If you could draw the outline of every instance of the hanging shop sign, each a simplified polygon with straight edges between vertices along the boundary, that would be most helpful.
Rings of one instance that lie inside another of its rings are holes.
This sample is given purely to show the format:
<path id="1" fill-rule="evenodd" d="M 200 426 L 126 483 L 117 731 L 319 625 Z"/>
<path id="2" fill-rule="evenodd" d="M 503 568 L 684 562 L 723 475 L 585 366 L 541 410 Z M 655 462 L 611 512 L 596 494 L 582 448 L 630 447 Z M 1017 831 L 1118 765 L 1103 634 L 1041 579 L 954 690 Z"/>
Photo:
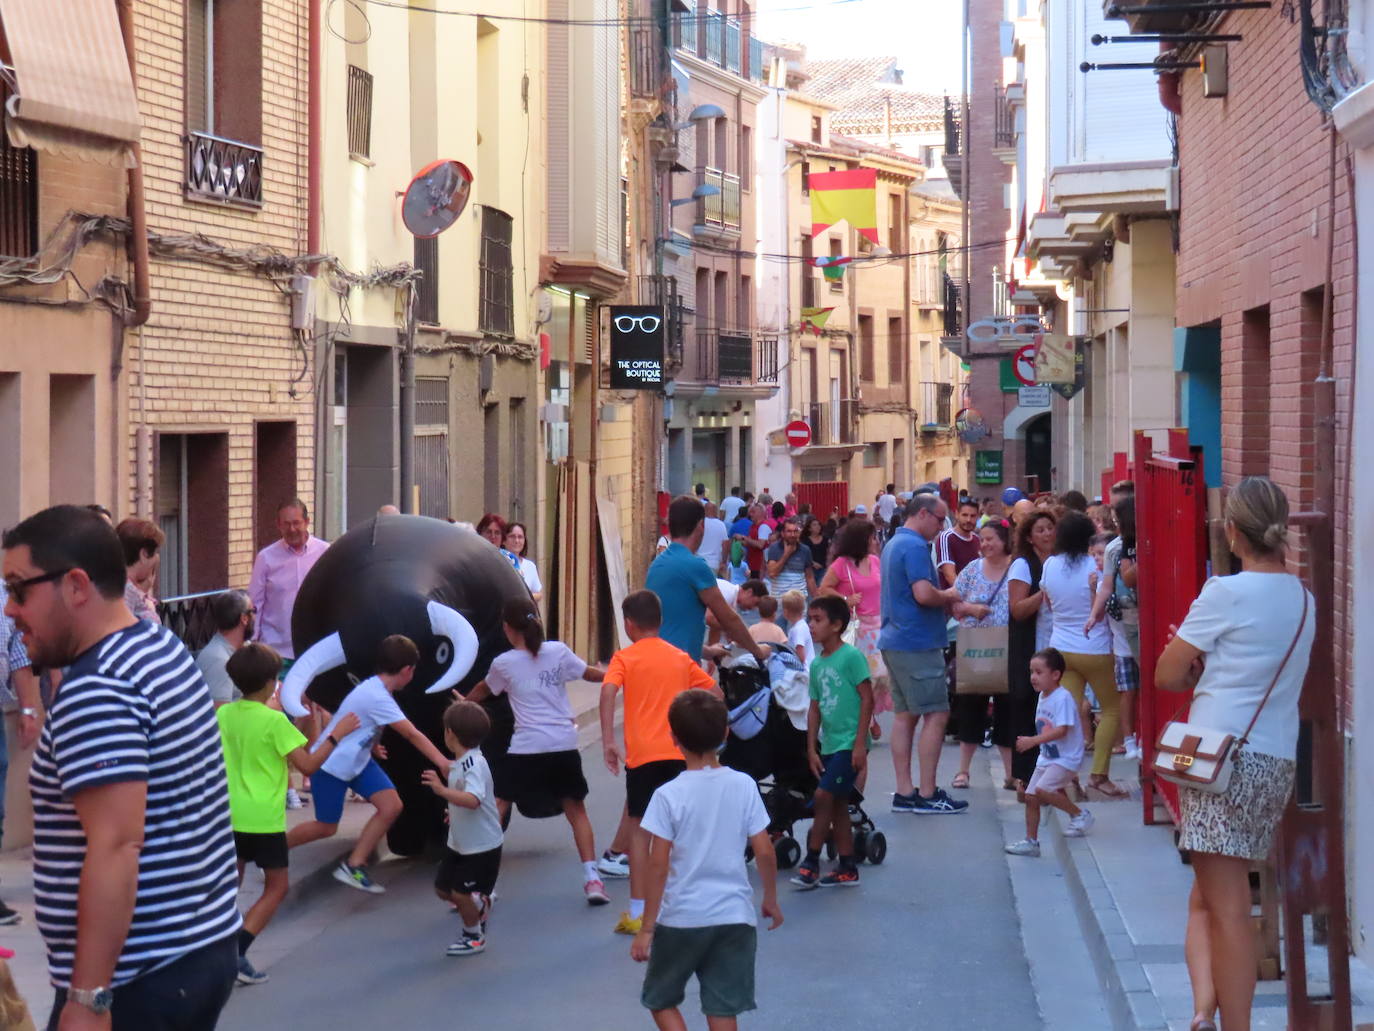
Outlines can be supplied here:
<path id="1" fill-rule="evenodd" d="M 975 463 L 974 476 L 976 484 L 990 485 L 1002 483 L 1003 474 L 1003 451 L 997 451 L 983 450 L 975 452 Z"/>
<path id="2" fill-rule="evenodd" d="M 1073 376 L 1071 381 L 1066 383 L 1054 383 L 1050 385 L 1053 390 L 1067 399 L 1072 399 L 1084 388 L 1086 377 L 1085 361 L 1086 351 L 1081 338 L 1071 338 L 1075 341 L 1074 353 Z"/>
<path id="3" fill-rule="evenodd" d="M 1039 335 L 1034 355 L 1034 376 L 1031 383 L 1056 384 L 1072 384 L 1075 376 L 1075 358 L 1079 351 L 1076 337 L 1060 334 L 1047 334 Z"/>
<path id="4" fill-rule="evenodd" d="M 664 386 L 664 361 L 665 327 L 664 308 L 656 306 L 611 306 L 610 311 L 610 389 L 658 389 Z"/>

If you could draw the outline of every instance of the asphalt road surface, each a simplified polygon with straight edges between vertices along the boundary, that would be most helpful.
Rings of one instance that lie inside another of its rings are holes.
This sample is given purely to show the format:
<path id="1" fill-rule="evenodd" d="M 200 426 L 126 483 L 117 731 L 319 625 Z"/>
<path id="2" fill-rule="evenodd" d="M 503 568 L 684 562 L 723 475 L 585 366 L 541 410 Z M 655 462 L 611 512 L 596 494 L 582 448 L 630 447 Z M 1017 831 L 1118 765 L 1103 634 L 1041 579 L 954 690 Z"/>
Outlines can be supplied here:
<path id="1" fill-rule="evenodd" d="M 628 957 L 630 939 L 610 931 L 629 894 L 627 881 L 607 881 L 613 905 L 592 909 L 581 898 L 581 872 L 564 819 L 529 821 L 516 817 L 508 833 L 485 954 L 448 959 L 443 950 L 460 930 L 459 921 L 431 892 L 432 866 L 412 860 L 380 865 L 375 873 L 389 891 L 375 898 L 333 884 L 266 931 L 253 953 L 271 982 L 236 990 L 219 1026 L 228 1031 L 447 1028 L 580 1031 L 619 1031 L 653 1026 L 638 1000 L 643 968 Z M 889 839 L 884 865 L 863 865 L 860 887 L 797 893 L 781 873 L 780 898 L 786 921 L 776 932 L 760 931 L 757 967 L 757 1011 L 741 1018 L 741 1027 L 813 1031 L 922 1028 L 1035 1031 L 1043 1026 L 1033 991 L 986 761 L 975 762 L 970 810 L 958 816 L 897 815 L 887 811 L 894 776 L 885 739 L 871 755 L 868 811 Z M 595 744 L 583 752 L 598 850 L 613 832 L 623 799 L 623 783 L 604 770 Z M 692 984 L 683 1008 L 691 1028 L 705 1028 Z M 940 779 L 947 784 L 957 763 L 956 746 L 946 746 Z"/>

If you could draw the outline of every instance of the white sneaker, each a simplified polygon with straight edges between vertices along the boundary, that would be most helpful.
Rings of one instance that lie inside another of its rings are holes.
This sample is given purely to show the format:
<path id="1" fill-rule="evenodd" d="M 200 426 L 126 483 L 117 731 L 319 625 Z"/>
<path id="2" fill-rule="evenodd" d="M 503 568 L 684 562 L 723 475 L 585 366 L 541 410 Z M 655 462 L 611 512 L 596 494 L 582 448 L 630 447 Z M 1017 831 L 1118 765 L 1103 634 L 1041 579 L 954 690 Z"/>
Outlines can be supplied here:
<path id="1" fill-rule="evenodd" d="M 1091 830 L 1095 823 L 1095 818 L 1090 810 L 1081 809 L 1077 816 L 1070 818 L 1064 834 L 1069 837 L 1083 837 Z"/>
<path id="2" fill-rule="evenodd" d="M 615 878 L 627 878 L 629 874 L 629 856 L 625 853 L 613 853 L 607 850 L 597 861 L 597 870 L 605 876 Z"/>
<path id="3" fill-rule="evenodd" d="M 1136 761 L 1140 760 L 1143 756 L 1142 750 L 1138 741 L 1135 736 L 1129 736 L 1124 739 L 1124 756 L 1127 760 Z"/>
<path id="4" fill-rule="evenodd" d="M 1038 841 L 1033 841 L 1029 839 L 1024 839 L 1005 846 L 1004 852 L 1011 855 L 1031 857 L 1041 857 L 1041 847 Z"/>
<path id="5" fill-rule="evenodd" d="M 286 794 L 286 808 L 289 810 L 297 810 L 305 808 L 306 804 L 295 789 L 288 788 Z"/>

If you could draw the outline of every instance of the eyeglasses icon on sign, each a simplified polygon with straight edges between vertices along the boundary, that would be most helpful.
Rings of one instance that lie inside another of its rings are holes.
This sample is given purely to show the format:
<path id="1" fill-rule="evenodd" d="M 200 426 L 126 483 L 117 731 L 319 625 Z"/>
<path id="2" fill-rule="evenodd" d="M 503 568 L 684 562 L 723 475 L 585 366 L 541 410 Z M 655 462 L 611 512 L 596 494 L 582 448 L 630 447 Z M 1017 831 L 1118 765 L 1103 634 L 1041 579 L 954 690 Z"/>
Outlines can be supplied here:
<path id="1" fill-rule="evenodd" d="M 662 323 L 662 318 L 655 315 L 632 316 L 623 315 L 616 317 L 613 321 L 616 330 L 622 333 L 627 333 L 638 327 L 643 333 L 655 333 Z"/>

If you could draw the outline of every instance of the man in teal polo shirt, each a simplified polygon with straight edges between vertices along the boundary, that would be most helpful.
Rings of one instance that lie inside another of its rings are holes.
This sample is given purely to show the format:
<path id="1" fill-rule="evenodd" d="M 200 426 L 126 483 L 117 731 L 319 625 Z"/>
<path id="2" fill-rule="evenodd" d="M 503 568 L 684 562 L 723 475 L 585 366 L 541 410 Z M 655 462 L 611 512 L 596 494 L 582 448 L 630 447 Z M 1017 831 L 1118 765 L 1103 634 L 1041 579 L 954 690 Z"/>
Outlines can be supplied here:
<path id="1" fill-rule="evenodd" d="M 894 715 L 891 747 L 897 783 L 892 803 L 893 812 L 925 814 L 954 814 L 967 808 L 967 802 L 952 800 L 936 783 L 937 766 L 949 713 L 948 684 L 944 655 L 947 638 L 947 608 L 962 601 L 956 589 L 939 590 L 931 554 L 931 543 L 944 528 L 947 507 L 936 494 L 918 493 L 906 504 L 904 525 L 895 532 L 881 555 L 881 627 L 878 643 L 890 676 Z M 918 745 L 919 787 L 912 782 L 911 751 L 918 720 L 922 723 Z"/>
<path id="2" fill-rule="evenodd" d="M 695 661 L 700 661 L 706 633 L 705 613 L 710 609 L 725 634 L 763 663 L 769 653 L 753 640 L 739 615 L 721 594 L 714 571 L 695 552 L 700 546 L 704 530 L 704 509 L 698 499 L 683 495 L 670 504 L 668 514 L 670 544 L 650 565 L 644 586 L 659 597 L 662 609 L 661 638 L 685 652 Z"/>

